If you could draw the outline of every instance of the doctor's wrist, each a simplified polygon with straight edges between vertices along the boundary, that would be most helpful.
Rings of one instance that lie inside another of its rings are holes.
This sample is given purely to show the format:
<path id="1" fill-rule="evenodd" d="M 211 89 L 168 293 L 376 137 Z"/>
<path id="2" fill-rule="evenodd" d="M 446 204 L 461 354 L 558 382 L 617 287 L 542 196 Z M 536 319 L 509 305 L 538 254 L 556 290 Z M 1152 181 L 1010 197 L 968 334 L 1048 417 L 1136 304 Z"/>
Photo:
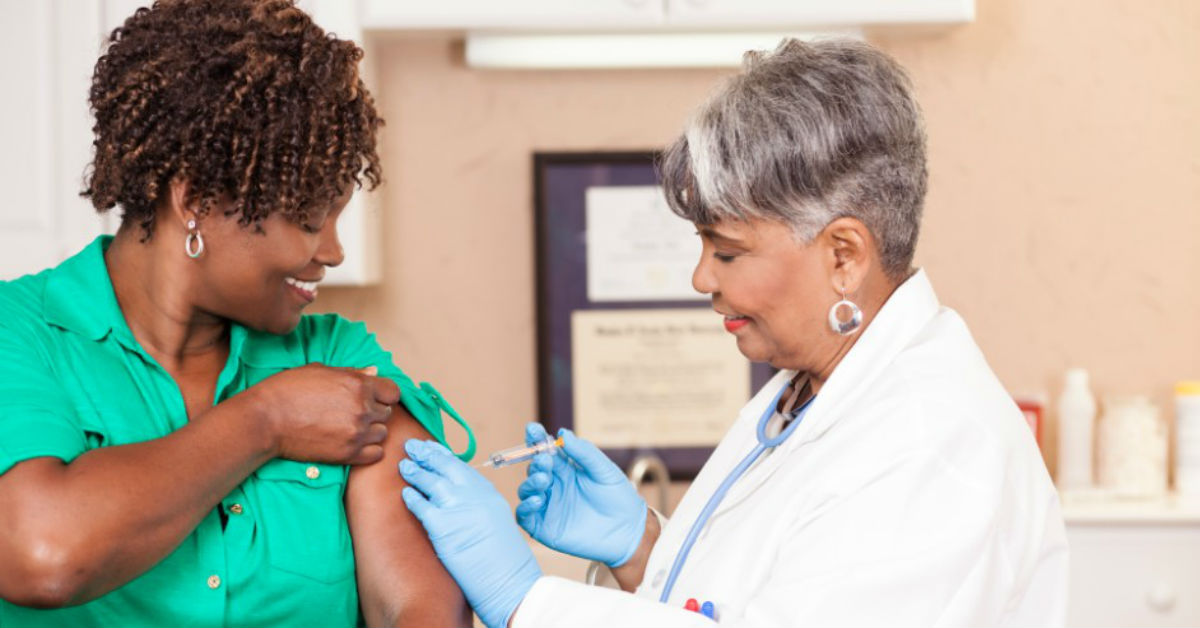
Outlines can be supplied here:
<path id="1" fill-rule="evenodd" d="M 642 546 L 646 528 L 646 520 L 650 518 L 648 506 L 639 496 L 637 500 L 637 508 L 632 512 L 628 524 L 628 541 L 623 545 L 627 548 L 616 559 L 604 560 L 605 564 L 611 569 L 618 567 L 630 561 Z"/>
<path id="2" fill-rule="evenodd" d="M 644 510 L 644 518 L 643 533 L 633 554 L 626 560 L 614 566 L 610 566 L 610 570 L 622 590 L 629 592 L 635 591 L 642 582 L 649 557 L 661 533 L 661 526 L 658 518 L 647 506 Z"/>

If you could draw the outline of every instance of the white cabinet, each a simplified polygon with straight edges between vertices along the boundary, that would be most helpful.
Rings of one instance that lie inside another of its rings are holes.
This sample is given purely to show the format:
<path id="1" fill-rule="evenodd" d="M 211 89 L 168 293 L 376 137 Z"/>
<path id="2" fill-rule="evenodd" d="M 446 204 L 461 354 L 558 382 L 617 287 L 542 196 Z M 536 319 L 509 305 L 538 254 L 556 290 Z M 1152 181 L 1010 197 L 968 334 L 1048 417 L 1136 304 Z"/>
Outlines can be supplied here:
<path id="1" fill-rule="evenodd" d="M 9 279 L 54 265 L 82 247 L 104 229 L 105 222 L 79 194 L 91 152 L 91 123 L 87 102 L 91 74 L 99 49 L 101 14 L 99 3 L 58 0 L 30 2 L 3 2 L 0 11 L 7 33 L 0 40 L 0 81 L 11 87 L 0 101 L 0 187 L 7 195 L 0 207 L 0 279 Z"/>
<path id="2" fill-rule="evenodd" d="M 973 21 L 975 0 L 511 0 L 503 3 L 492 0 L 357 0 L 359 27 L 366 33 L 417 33 L 435 31 L 465 34 L 467 66 L 484 69 L 539 69 L 713 67 L 738 67 L 746 50 L 774 48 L 782 38 L 815 36 L 861 37 L 862 30 L 894 27 L 922 31 Z"/>
<path id="3" fill-rule="evenodd" d="M 1108 504 L 1069 506 L 1064 511 L 1070 548 L 1070 570 L 1068 626 L 1108 627 L 1200 626 L 1200 509 L 1167 502 L 1160 504 Z"/>
<path id="4" fill-rule="evenodd" d="M 720 28 L 755 28 L 788 24 L 814 28 L 841 27 L 853 25 L 931 25 L 970 22 L 974 17 L 974 0 L 847 0 L 825 1 L 771 0 L 667 0 L 667 23 L 674 26 Z"/>
<path id="5" fill-rule="evenodd" d="M 366 28 L 382 30 L 418 30 L 422 29 L 469 30 L 518 29 L 527 30 L 564 29 L 634 29 L 661 26 L 664 21 L 664 0 L 488 0 L 362 0 L 362 22 Z"/>
<path id="6" fill-rule="evenodd" d="M 362 25 L 369 30 L 423 30 L 428 29 L 474 31 L 505 30 L 536 31 L 564 31 L 717 30 L 758 30 L 838 28 L 888 24 L 915 24 L 936 25 L 969 22 L 974 18 L 974 0 L 511 0 L 503 3 L 492 0 L 360 0 Z"/>

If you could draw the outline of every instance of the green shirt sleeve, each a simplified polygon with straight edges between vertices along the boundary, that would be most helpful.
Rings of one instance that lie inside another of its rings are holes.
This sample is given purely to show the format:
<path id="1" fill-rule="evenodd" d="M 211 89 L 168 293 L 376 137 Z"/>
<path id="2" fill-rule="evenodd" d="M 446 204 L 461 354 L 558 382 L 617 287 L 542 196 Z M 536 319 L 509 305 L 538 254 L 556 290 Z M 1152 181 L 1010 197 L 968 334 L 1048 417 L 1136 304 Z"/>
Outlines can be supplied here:
<path id="1" fill-rule="evenodd" d="M 401 388 L 401 401 L 409 411 L 436 440 L 449 447 L 446 441 L 443 414 L 448 415 L 465 430 L 468 436 L 468 444 L 464 452 L 455 452 L 459 458 L 468 461 L 474 456 L 476 445 L 475 437 L 468 424 L 431 384 L 423 382 L 418 385 L 394 363 L 391 354 L 380 346 L 374 334 L 368 331 L 364 323 L 349 321 L 337 314 L 325 314 L 305 317 L 310 341 L 319 339 L 323 343 L 324 357 L 322 363 L 332 366 L 358 368 L 374 366 L 378 369 L 379 376 L 391 379 Z"/>
<path id="2" fill-rule="evenodd" d="M 5 326 L 0 326 L 0 475 L 6 472 L 15 464 L 31 458 L 49 456 L 69 462 L 86 450 L 86 438 L 78 419 L 55 375 L 46 354 L 39 350 L 42 342 Z"/>

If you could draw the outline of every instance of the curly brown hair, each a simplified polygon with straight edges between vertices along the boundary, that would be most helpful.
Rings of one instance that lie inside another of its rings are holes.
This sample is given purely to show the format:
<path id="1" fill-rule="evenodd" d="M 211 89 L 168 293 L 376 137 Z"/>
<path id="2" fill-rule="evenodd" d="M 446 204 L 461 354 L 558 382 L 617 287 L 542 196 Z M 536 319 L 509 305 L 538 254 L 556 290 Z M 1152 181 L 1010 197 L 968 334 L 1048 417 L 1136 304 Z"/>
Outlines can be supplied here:
<path id="1" fill-rule="evenodd" d="M 363 51 L 352 42 L 327 34 L 290 0 L 158 0 L 149 8 L 140 8 L 112 33 L 108 47 L 95 66 L 89 98 L 95 118 L 94 159 L 83 193 L 101 213 L 120 203 L 123 223 L 139 222 L 147 239 L 152 234 L 157 203 L 176 177 L 188 183 L 188 199 L 202 216 L 222 202 L 227 216 L 240 215 L 238 223 L 260 229 L 262 220 L 278 211 L 295 224 L 307 221 L 313 209 L 329 205 L 352 185 L 376 187 L 382 178 L 374 137 L 382 122 L 357 71 Z"/>

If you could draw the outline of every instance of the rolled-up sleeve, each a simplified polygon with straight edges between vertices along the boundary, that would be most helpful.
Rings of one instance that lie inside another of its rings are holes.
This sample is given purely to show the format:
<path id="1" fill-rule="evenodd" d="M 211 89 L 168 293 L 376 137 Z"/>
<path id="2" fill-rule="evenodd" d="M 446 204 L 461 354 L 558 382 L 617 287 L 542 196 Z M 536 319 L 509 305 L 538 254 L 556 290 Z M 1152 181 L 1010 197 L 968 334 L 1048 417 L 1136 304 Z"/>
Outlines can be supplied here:
<path id="1" fill-rule="evenodd" d="M 401 401 L 411 414 L 436 440 L 449 447 L 445 434 L 443 413 L 449 414 L 466 430 L 470 444 L 461 457 L 468 460 L 474 452 L 474 437 L 466 423 L 432 385 L 427 383 L 417 384 L 395 364 L 391 353 L 382 348 L 375 335 L 369 331 L 364 323 L 349 321 L 335 314 L 305 316 L 305 335 L 310 343 L 319 343 L 322 348 L 321 362 L 331 366 L 358 368 L 377 366 L 379 376 L 391 379 L 399 386 L 402 392 Z"/>

